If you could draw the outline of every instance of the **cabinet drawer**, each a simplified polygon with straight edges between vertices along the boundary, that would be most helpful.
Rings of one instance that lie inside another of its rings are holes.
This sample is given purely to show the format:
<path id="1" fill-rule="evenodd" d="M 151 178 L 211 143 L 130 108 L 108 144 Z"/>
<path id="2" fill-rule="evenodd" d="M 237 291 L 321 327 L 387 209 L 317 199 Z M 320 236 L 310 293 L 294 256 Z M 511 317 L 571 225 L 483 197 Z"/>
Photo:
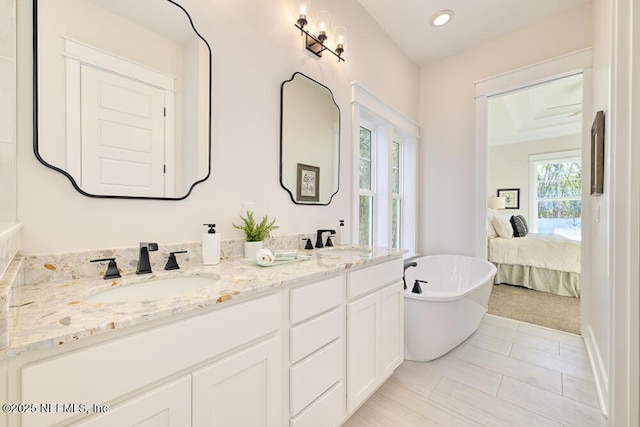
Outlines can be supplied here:
<path id="1" fill-rule="evenodd" d="M 280 325 L 280 295 L 270 295 L 206 313 L 133 334 L 22 367 L 22 402 L 81 402 L 103 404 L 175 373 L 278 330 Z M 36 413 L 22 415 L 22 427 L 51 425 L 73 415 L 61 412 L 56 414 Z"/>
<path id="2" fill-rule="evenodd" d="M 349 273 L 347 277 L 348 282 L 347 287 L 347 298 L 351 299 L 367 293 L 383 286 L 401 279 L 403 272 L 403 260 L 400 258 L 385 263 L 365 268 Z"/>
<path id="3" fill-rule="evenodd" d="M 297 416 L 291 420 L 290 427 L 317 427 L 338 426 L 344 417 L 345 395 L 344 384 L 341 382 L 336 385 L 324 395 L 314 402 L 307 408 Z"/>
<path id="4" fill-rule="evenodd" d="M 294 366 L 290 368 L 290 410 L 291 416 L 294 416 L 340 380 L 342 376 L 342 368 L 343 342 L 341 339 L 336 341 Z"/>
<path id="5" fill-rule="evenodd" d="M 343 296 L 343 276 L 338 276 L 296 288 L 290 291 L 290 323 L 295 324 L 336 307 L 341 304 Z"/>
<path id="6" fill-rule="evenodd" d="M 290 333 L 290 360 L 292 364 L 298 361 L 342 335 L 344 313 L 343 309 L 339 308 L 296 326 L 291 328 Z"/>

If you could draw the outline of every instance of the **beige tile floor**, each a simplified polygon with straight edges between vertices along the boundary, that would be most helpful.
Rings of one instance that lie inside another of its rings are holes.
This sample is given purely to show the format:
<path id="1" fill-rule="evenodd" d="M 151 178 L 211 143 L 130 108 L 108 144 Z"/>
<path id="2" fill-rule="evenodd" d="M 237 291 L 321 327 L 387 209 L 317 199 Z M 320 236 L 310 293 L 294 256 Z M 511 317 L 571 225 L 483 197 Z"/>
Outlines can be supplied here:
<path id="1" fill-rule="evenodd" d="M 405 361 L 388 381 L 345 423 L 346 427 L 472 426 L 507 427 L 546 426 L 570 427 L 607 426 L 606 421 L 600 411 L 594 383 L 583 340 L 578 336 L 487 314 L 476 333 L 458 347 L 443 357 L 427 363 Z"/>

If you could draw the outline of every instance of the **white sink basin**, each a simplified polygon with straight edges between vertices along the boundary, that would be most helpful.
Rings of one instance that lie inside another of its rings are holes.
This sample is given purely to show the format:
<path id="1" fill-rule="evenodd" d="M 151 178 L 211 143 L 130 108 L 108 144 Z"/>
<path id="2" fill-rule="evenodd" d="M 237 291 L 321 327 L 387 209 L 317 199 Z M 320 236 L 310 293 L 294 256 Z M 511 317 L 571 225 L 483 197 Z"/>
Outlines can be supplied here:
<path id="1" fill-rule="evenodd" d="M 349 257 L 369 256 L 372 252 L 371 249 L 366 248 L 352 247 L 347 247 L 343 248 L 337 247 L 321 249 L 317 252 L 323 256 Z"/>
<path id="2" fill-rule="evenodd" d="M 219 276 L 182 276 L 178 277 L 157 278 L 139 283 L 125 284 L 102 291 L 85 299 L 85 302 L 94 303 L 127 302 L 136 302 L 150 300 L 155 300 L 174 297 L 206 288 L 216 284 L 219 280 Z"/>

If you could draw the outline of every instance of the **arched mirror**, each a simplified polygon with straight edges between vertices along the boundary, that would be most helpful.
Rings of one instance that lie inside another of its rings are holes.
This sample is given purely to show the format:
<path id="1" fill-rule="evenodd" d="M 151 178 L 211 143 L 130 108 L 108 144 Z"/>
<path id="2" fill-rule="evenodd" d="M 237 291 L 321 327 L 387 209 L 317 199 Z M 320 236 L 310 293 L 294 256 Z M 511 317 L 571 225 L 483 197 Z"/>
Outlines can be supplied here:
<path id="1" fill-rule="evenodd" d="M 37 158 L 45 165 L 66 175 L 76 189 L 86 196 L 165 199 L 184 199 L 196 184 L 207 179 L 210 173 L 211 127 L 211 51 L 208 44 L 197 31 L 187 11 L 179 3 L 169 0 L 33 0 L 34 48 L 34 150 Z"/>
<path id="2" fill-rule="evenodd" d="M 297 204 L 309 204 L 328 205 L 339 188 L 340 144 L 340 111 L 329 88 L 308 77 L 296 71 L 290 79 L 281 84 L 281 141 L 280 164 L 280 180 L 282 187 L 288 191 L 293 202 Z"/>

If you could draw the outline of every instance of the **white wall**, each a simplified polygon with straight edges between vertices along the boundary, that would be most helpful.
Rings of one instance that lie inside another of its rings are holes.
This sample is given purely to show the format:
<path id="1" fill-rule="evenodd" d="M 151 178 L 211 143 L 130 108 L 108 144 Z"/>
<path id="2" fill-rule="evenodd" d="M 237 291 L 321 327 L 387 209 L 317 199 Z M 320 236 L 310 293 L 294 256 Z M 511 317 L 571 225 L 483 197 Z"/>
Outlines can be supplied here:
<path id="1" fill-rule="evenodd" d="M 422 131 L 422 144 L 420 148 L 420 227 L 419 250 L 424 254 L 447 253 L 474 254 L 475 224 L 474 220 L 475 188 L 475 93 L 474 82 L 561 55 L 590 47 L 592 42 L 591 4 L 566 12 L 539 23 L 495 39 L 464 52 L 423 66 L 420 71 L 420 123 Z"/>
<path id="2" fill-rule="evenodd" d="M 16 214 L 16 106 L 16 43 L 15 0 L 0 0 L 0 95 L 0 144 L 0 233 L 15 222 Z"/>
<path id="3" fill-rule="evenodd" d="M 579 150 L 581 146 L 580 134 L 560 137 L 550 138 L 542 140 L 500 145 L 489 147 L 488 151 L 487 180 L 487 194 L 491 196 L 497 195 L 497 189 L 520 188 L 520 208 L 505 210 L 502 214 L 515 215 L 523 215 L 530 223 L 530 172 L 529 155 L 533 154 L 548 153 L 571 150 Z"/>
<path id="4" fill-rule="evenodd" d="M 87 198 L 76 192 L 65 177 L 37 163 L 31 148 L 31 0 L 18 0 L 19 103 L 18 110 L 18 220 L 23 222 L 23 253 L 29 254 L 129 246 L 149 240 L 163 244 L 199 240 L 204 228 L 203 223 L 215 222 L 223 238 L 241 238 L 242 232 L 232 228 L 231 223 L 237 222 L 243 200 L 255 202 L 256 214 L 278 218 L 278 234 L 307 233 L 316 229 L 337 226 L 339 219 L 350 217 L 351 162 L 350 82 L 357 81 L 406 115 L 418 120 L 418 70 L 378 27 L 355 0 L 316 0 L 313 8 L 330 10 L 335 25 L 345 25 L 349 32 L 343 64 L 329 54 L 320 60 L 303 49 L 303 39 L 294 27 L 294 2 L 290 0 L 218 2 L 203 0 L 185 0 L 180 3 L 189 11 L 197 29 L 210 44 L 213 52 L 212 79 L 212 173 L 210 179 L 196 187 L 190 196 L 182 201 L 120 200 Z M 331 88 L 343 115 L 342 130 L 340 190 L 329 207 L 294 205 L 279 184 L 279 124 L 280 84 L 297 70 Z"/>

